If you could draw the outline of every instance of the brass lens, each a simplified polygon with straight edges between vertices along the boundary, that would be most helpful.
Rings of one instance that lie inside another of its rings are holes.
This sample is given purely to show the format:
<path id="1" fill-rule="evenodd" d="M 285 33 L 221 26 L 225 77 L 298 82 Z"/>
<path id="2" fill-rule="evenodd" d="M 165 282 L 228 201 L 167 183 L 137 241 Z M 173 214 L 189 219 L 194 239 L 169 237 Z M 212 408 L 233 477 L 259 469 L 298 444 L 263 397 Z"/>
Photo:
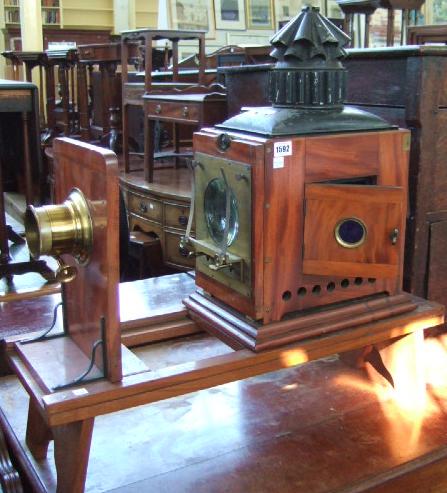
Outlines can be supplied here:
<path id="1" fill-rule="evenodd" d="M 51 205 L 39 207 L 28 206 L 25 215 L 25 229 L 28 246 L 33 258 L 38 258 L 42 255 L 52 255 L 71 254 L 81 263 L 87 262 L 92 246 L 92 223 L 88 204 L 82 193 L 77 189 L 73 189 L 65 202 L 61 205 Z"/>

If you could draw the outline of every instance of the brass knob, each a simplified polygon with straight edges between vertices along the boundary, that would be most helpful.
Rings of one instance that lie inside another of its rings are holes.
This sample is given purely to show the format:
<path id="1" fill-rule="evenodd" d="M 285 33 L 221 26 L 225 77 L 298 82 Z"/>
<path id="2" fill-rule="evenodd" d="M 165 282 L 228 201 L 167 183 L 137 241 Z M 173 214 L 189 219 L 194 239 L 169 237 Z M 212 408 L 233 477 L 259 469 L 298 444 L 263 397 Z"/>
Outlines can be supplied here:
<path id="1" fill-rule="evenodd" d="M 162 106 L 158 104 L 155 108 L 155 112 L 156 114 L 160 114 L 162 109 L 161 107 Z"/>
<path id="2" fill-rule="evenodd" d="M 189 110 L 187 106 L 186 105 L 183 109 L 183 116 L 186 117 L 188 116 L 189 112 Z"/>
<path id="3" fill-rule="evenodd" d="M 399 236 L 400 233 L 398 228 L 395 228 L 391 231 L 390 236 L 390 240 L 392 244 L 392 245 L 396 245 L 398 240 Z"/>
<path id="4" fill-rule="evenodd" d="M 28 206 L 25 215 L 25 232 L 29 250 L 33 258 L 38 258 L 42 255 L 53 255 L 72 254 L 81 265 L 88 262 L 93 242 L 93 227 L 88 203 L 81 191 L 74 188 L 62 205 L 49 205 L 40 207 Z"/>
<path id="5" fill-rule="evenodd" d="M 179 225 L 186 226 L 188 222 L 188 217 L 184 215 L 180 215 L 178 218 Z"/>
<path id="6" fill-rule="evenodd" d="M 140 202 L 139 207 L 140 212 L 145 213 L 147 213 L 148 209 L 147 205 L 143 202 Z"/>

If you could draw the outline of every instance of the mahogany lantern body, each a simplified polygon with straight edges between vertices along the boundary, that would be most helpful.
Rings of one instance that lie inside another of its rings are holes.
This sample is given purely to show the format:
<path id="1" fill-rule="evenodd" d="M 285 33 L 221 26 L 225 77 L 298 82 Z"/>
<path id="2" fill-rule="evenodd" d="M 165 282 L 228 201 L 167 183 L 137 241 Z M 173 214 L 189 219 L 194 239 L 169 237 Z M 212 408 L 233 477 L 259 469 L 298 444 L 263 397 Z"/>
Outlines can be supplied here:
<path id="1" fill-rule="evenodd" d="M 256 108 L 246 111 L 213 128 L 202 130 L 194 135 L 195 210 L 196 238 L 186 238 L 196 255 L 196 284 L 203 290 L 184 301 L 192 318 L 236 347 L 245 346 L 257 351 L 308 336 L 310 326 L 322 331 L 327 320 L 345 327 L 361 317 L 379 318 L 414 308 L 401 290 L 406 216 L 409 131 L 399 129 L 368 113 L 343 106 L 345 71 L 337 59 L 344 54 L 338 44 L 347 42 L 337 30 L 331 39 L 331 29 L 314 9 L 307 9 L 271 39 L 278 62 L 270 82 L 272 107 Z M 319 29 L 324 30 L 320 37 L 329 44 L 309 50 L 310 42 L 302 43 L 303 32 L 314 33 Z M 321 64 L 321 53 L 327 54 L 327 64 Z"/>

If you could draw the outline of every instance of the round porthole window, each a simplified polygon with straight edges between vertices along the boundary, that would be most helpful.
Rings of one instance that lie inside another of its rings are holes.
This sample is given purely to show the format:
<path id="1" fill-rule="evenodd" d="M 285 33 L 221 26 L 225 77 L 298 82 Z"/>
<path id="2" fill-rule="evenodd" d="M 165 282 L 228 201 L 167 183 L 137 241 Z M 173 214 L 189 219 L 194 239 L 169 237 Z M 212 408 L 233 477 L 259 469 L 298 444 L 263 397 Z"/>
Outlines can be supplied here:
<path id="1" fill-rule="evenodd" d="M 226 185 L 223 179 L 219 178 L 215 178 L 209 182 L 205 190 L 204 197 L 204 209 L 206 224 L 210 235 L 214 242 L 219 245 L 222 244 L 225 231 L 227 218 L 226 215 Z M 232 190 L 229 188 L 230 198 L 229 225 L 228 228 L 227 245 L 229 246 L 233 243 L 237 236 L 239 228 L 239 213 L 237 201 Z"/>
<path id="2" fill-rule="evenodd" d="M 367 230 L 365 224 L 360 220 L 356 218 L 345 218 L 338 222 L 335 228 L 335 237 L 337 242 L 342 246 L 346 248 L 354 248 L 358 247 L 364 243 L 366 239 L 367 234 Z"/>

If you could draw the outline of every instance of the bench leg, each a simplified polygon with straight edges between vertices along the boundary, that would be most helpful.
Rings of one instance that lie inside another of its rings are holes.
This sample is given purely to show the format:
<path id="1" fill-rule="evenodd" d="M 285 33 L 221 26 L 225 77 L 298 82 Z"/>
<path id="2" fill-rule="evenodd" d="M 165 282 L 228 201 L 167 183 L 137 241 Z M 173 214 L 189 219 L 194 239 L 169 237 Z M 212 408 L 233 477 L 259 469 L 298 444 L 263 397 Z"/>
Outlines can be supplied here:
<path id="1" fill-rule="evenodd" d="M 54 427 L 52 429 L 54 440 L 54 452 L 57 475 L 57 493 L 83 493 L 84 491 L 94 422 L 93 418 Z"/>
<path id="2" fill-rule="evenodd" d="M 50 429 L 45 422 L 34 402 L 30 399 L 29 403 L 26 436 L 26 443 L 35 460 L 41 460 L 46 458 L 49 443 L 53 437 Z"/>
<path id="3" fill-rule="evenodd" d="M 384 363 L 393 377 L 395 390 L 398 396 L 403 397 L 402 403 L 404 403 L 405 399 L 409 399 L 409 404 L 415 405 L 422 402 L 425 394 L 426 386 L 424 367 L 424 335 L 422 330 L 417 331 L 384 344 L 378 348 Z"/>

